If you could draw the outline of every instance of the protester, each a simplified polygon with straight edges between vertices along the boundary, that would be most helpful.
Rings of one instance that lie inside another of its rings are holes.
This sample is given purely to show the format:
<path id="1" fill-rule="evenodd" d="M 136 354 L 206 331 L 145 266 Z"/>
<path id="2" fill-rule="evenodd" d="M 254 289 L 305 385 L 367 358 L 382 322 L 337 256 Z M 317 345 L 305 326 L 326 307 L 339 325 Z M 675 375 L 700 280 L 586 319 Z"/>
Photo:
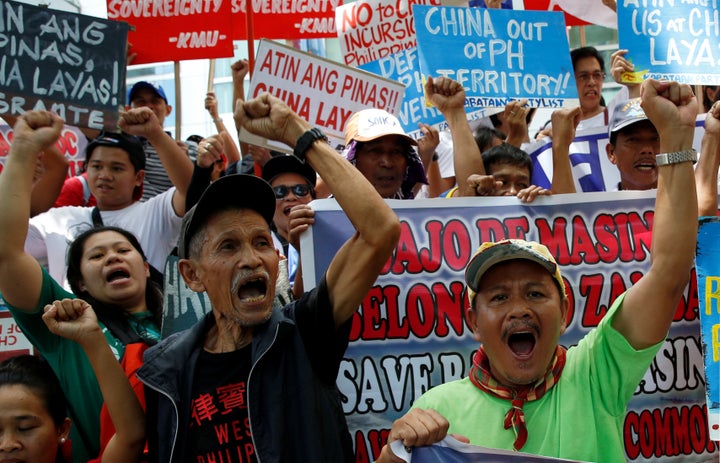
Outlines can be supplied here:
<path id="1" fill-rule="evenodd" d="M 604 104 L 602 89 L 606 74 L 604 70 L 604 59 L 595 47 L 587 46 L 571 50 L 571 58 L 581 110 L 581 116 L 577 129 L 581 130 L 589 128 L 608 125 L 610 118 L 609 110 Z M 549 120 L 535 138 L 539 139 L 546 137 L 553 137 L 553 126 Z M 616 55 L 613 54 L 613 77 L 620 71 L 615 63 Z"/>
<path id="2" fill-rule="evenodd" d="M 310 164 L 323 177 L 357 232 L 337 252 L 318 286 L 284 308 L 272 306 L 279 257 L 271 242 L 270 226 L 275 210 L 275 198 L 270 186 L 257 176 L 228 175 L 211 184 L 195 207 L 184 217 L 182 237 L 179 241 L 180 272 L 191 290 L 207 292 L 213 312 L 189 330 L 171 337 L 146 353 L 145 363 L 138 373 L 148 396 L 148 434 L 152 461 L 170 462 L 241 452 L 244 458 L 253 455 L 260 461 L 351 462 L 354 456 L 335 381 L 348 340 L 351 318 L 398 242 L 400 227 L 397 217 L 360 173 L 335 153 L 319 130 L 313 128 L 280 100 L 265 92 L 256 99 L 236 104 L 235 117 L 249 132 L 294 147 L 295 155 Z M 231 425 L 236 439 L 221 441 L 214 430 Z"/>
<path id="3" fill-rule="evenodd" d="M 305 217 L 309 220 L 314 219 L 314 212 L 307 204 L 315 198 L 314 188 L 317 176 L 314 170 L 308 164 L 303 163 L 293 156 L 277 156 L 268 161 L 263 168 L 262 178 L 269 183 L 273 190 L 275 197 L 275 209 L 271 229 L 277 236 L 282 246 L 280 250 L 288 260 L 289 281 L 294 285 L 295 277 L 300 262 L 299 249 L 299 237 L 296 233 L 291 237 L 290 228 L 291 216 L 297 220 L 301 217 Z"/>
<path id="4" fill-rule="evenodd" d="M 90 160 L 88 154 L 93 154 L 86 149 L 86 155 L 79 175 L 69 177 L 65 178 L 59 195 L 54 203 L 53 207 L 78 206 L 89 207 L 93 207 L 97 205 L 97 201 L 91 190 L 87 170 Z M 139 201 L 142 199 L 143 187 L 133 189 L 133 201 Z M 100 134 L 97 138 L 103 142 L 105 134 Z M 33 194 L 36 192 L 34 188 Z"/>
<path id="5" fill-rule="evenodd" d="M 481 154 L 488 149 L 506 142 L 518 148 L 528 141 L 528 126 L 535 109 L 526 107 L 527 100 L 514 100 L 507 104 L 503 113 L 492 114 L 488 119 L 492 125 L 478 124 L 473 133 Z M 428 178 L 432 189 L 433 183 L 439 183 L 443 189 L 437 196 L 447 197 L 451 191 L 456 192 L 456 180 L 454 166 L 454 148 L 450 131 L 446 130 L 441 133 L 440 142 L 438 149 L 439 159 L 438 163 L 441 167 L 442 179 L 433 181 L 428 170 Z M 503 126 L 511 134 L 507 136 L 503 131 Z"/>
<path id="6" fill-rule="evenodd" d="M 0 455 L 2 462 L 53 463 L 71 463 L 72 441 L 68 438 L 72 423 L 67 414 L 67 402 L 59 381 L 46 361 L 39 357 L 28 355 L 18 355 L 0 362 Z M 101 463 L 122 462 L 132 463 L 139 461 L 145 441 L 145 420 L 144 413 L 120 366 L 115 360 L 94 318 L 90 307 L 70 314 L 73 318 L 60 321 L 58 307 L 68 307 L 70 301 L 56 301 L 55 305 L 47 306 L 49 310 L 45 317 L 57 333 L 71 337 L 81 343 L 94 368 L 115 427 L 114 437 L 97 461 Z"/>
<path id="7" fill-rule="evenodd" d="M 240 161 L 241 158 L 239 150 L 218 112 L 218 103 L 214 92 L 208 92 L 205 99 L 205 108 L 211 116 L 212 120 L 216 127 L 218 136 L 221 138 L 223 145 L 223 150 L 221 154 L 226 167 L 230 164 Z M 208 141 L 207 140 L 200 141 L 199 146 L 207 146 Z"/>
<path id="8" fill-rule="evenodd" d="M 470 175 L 467 180 L 467 188 L 472 192 L 472 196 L 514 196 L 523 202 L 532 202 L 538 196 L 547 196 L 553 194 L 550 190 L 531 184 L 532 172 L 532 161 L 527 153 L 507 143 L 503 144 L 488 150 L 481 155 L 487 175 L 479 174 Z M 464 196 L 457 187 L 448 192 L 448 197 L 455 197 Z"/>
<path id="9" fill-rule="evenodd" d="M 565 328 L 569 304 L 559 267 L 545 246 L 520 240 L 484 243 L 469 262 L 465 274 L 470 305 L 465 314 L 477 341 L 482 343 L 467 378 L 433 388 L 415 401 L 411 411 L 393 423 L 387 442 L 401 441 L 405 447 L 430 445 L 443 439 L 448 433 L 461 436 L 473 444 L 568 459 L 605 463 L 625 460 L 623 427 L 627 405 L 637 386 L 664 341 L 682 295 L 689 280 L 693 264 L 697 231 L 697 211 L 691 155 L 686 154 L 692 145 L 697 104 L 689 85 L 649 80 L 643 84 L 643 107 L 660 132 L 662 153 L 676 153 L 661 169 L 655 208 L 652 259 L 650 271 L 616 300 L 599 325 L 568 351 L 557 344 Z M 400 462 L 386 444 L 377 462 Z M 583 439 L 577 439 L 577 430 L 583 429 Z"/>
<path id="10" fill-rule="evenodd" d="M 112 434 L 102 440 L 99 419 L 103 398 L 88 358 L 80 345 L 53 333 L 42 320 L 43 308 L 54 301 L 79 296 L 91 303 L 100 320 L 105 338 L 116 357 L 126 362 L 132 360 L 131 353 L 140 353 L 148 345 L 158 341 L 162 299 L 161 291 L 149 278 L 150 269 L 137 239 L 125 230 L 109 227 L 92 228 L 81 234 L 69 246 L 67 279 L 74 293 L 66 292 L 33 257 L 24 250 L 30 206 L 30 194 L 33 169 L 39 153 L 57 140 L 64 123 L 58 116 L 46 111 L 31 111 L 18 118 L 8 158 L 0 180 L 0 291 L 13 317 L 27 339 L 48 360 L 59 379 L 69 403 L 68 411 L 73 421 L 74 462 L 84 462 L 96 456 Z M 99 201 L 106 199 L 104 193 L 97 195 Z M 141 181 L 129 185 L 142 185 Z"/>
<path id="11" fill-rule="evenodd" d="M 455 169 L 458 187 L 448 193 L 447 197 L 460 196 L 499 196 L 510 195 L 518 197 L 522 202 L 531 202 L 539 195 L 574 192 L 570 169 L 562 169 L 558 166 L 558 175 L 553 177 L 553 187 L 552 191 L 531 184 L 532 174 L 532 161 L 527 153 L 507 143 L 490 149 L 481 155 L 480 151 L 466 118 L 464 109 L 465 89 L 456 81 L 445 77 L 435 78 L 429 77 L 426 83 L 425 90 L 426 97 L 443 115 L 448 123 L 453 140 Z M 523 101 L 519 101 L 508 107 L 511 112 L 521 113 L 520 117 L 525 118 Z M 554 163 L 570 163 L 568 159 L 554 159 Z M 569 179 L 561 180 L 569 175 Z"/>
<path id="12" fill-rule="evenodd" d="M 419 143 L 405 133 L 396 117 L 384 110 L 371 108 L 355 112 L 348 121 L 345 128 L 345 147 L 343 154 L 365 177 L 375 188 L 382 198 L 391 199 L 413 199 L 420 184 L 428 184 L 423 161 L 415 148 Z M 430 161 L 439 141 L 439 134 L 437 140 L 431 150 L 425 150 L 424 155 Z"/>
<path id="13" fill-rule="evenodd" d="M 618 102 L 613 113 L 613 117 L 609 127 L 609 142 L 606 146 L 606 151 L 609 161 L 616 166 L 620 174 L 620 180 L 616 190 L 646 190 L 656 188 L 658 179 L 658 171 L 656 163 L 656 156 L 660 151 L 660 137 L 655 125 L 647 117 L 642 107 L 640 97 L 635 99 Z"/>
<path id="14" fill-rule="evenodd" d="M 151 138 L 149 133 L 133 133 L 141 137 L 147 161 L 142 200 L 145 201 L 170 189 L 173 185 L 180 188 L 187 188 L 192 174 L 192 161 L 197 153 L 189 149 L 192 145 L 174 141 L 169 133 L 164 131 L 160 133 L 153 133 Z M 171 114 L 172 107 L 168 102 L 164 89 L 157 83 L 145 81 L 139 81 L 134 84 L 128 92 L 126 111 L 139 108 L 149 108 L 155 116 L 160 127 L 164 126 L 165 118 Z"/>
<path id="15" fill-rule="evenodd" d="M 602 89 L 605 77 L 604 60 L 596 48 L 589 46 L 577 48 L 571 51 L 571 58 L 582 112 L 581 119 L 582 128 L 608 125 L 609 116 L 606 108 L 602 103 Z"/>
<path id="16" fill-rule="evenodd" d="M 168 170 L 174 181 L 178 180 L 178 186 L 145 202 L 136 202 L 140 188 L 144 188 L 145 158 L 142 146 L 136 138 L 128 134 L 143 135 L 162 150 L 172 145 L 177 148 L 174 141 L 166 135 L 154 114 L 147 108 L 139 108 L 121 114 L 120 126 L 126 134 L 105 133 L 88 144 L 86 152 L 89 186 L 98 203 L 96 207 L 76 207 L 54 208 L 31 219 L 26 244 L 26 250 L 48 268 L 50 275 L 67 289 L 69 285 L 65 279 L 67 246 L 79 233 L 95 225 L 103 224 L 121 227 L 132 232 L 147 251 L 150 264 L 156 269 L 163 269 L 167 256 L 173 248 L 179 232 L 181 218 L 184 213 L 187 184 L 183 178 L 176 178 L 174 169 Z"/>
<path id="17" fill-rule="evenodd" d="M 0 457 L 3 461 L 22 461 L 55 463 L 59 461 L 71 462 L 68 456 L 73 442 L 67 439 L 72 421 L 66 416 L 68 406 L 59 381 L 48 364 L 38 358 L 27 355 L 12 358 L 0 364 L 0 420 L 3 433 Z M 110 420 L 109 431 L 112 435 L 97 462 L 139 462 L 145 443 L 145 414 L 125 374 L 113 355 L 91 307 L 85 301 L 78 299 L 65 299 L 45 306 L 43 320 L 51 332 L 79 344 L 89 360 L 100 386 Z M 12 432 L 16 427 L 20 432 Z"/>

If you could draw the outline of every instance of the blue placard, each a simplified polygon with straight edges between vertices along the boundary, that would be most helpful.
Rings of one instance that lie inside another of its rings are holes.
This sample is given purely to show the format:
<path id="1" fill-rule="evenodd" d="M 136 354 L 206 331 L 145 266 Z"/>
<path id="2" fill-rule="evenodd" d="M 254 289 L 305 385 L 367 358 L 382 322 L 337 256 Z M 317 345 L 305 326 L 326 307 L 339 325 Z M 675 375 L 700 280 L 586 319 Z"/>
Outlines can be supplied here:
<path id="1" fill-rule="evenodd" d="M 708 426 L 711 439 L 720 441 L 720 258 L 720 242 L 718 238 L 720 234 L 720 219 L 716 217 L 705 217 L 700 220 L 696 257 L 696 269 L 698 289 L 698 311 L 700 316 L 704 357 L 706 385 L 706 396 L 708 412 Z"/>
<path id="2" fill-rule="evenodd" d="M 670 0 L 649 2 L 637 0 L 624 0 L 618 2 L 618 27 L 620 48 L 629 50 L 627 57 L 634 63 L 636 79 L 648 78 L 667 79 L 685 83 L 719 85 L 720 81 L 720 19 L 717 0 L 690 1 L 684 0 Z"/>
<path id="3" fill-rule="evenodd" d="M 466 107 L 503 107 L 512 100 L 526 98 L 530 107 L 551 107 L 576 106 L 578 96 L 569 51 L 564 18 L 561 12 L 531 11 L 413 5 L 420 66 L 423 75 L 450 77 L 463 85 L 467 94 Z"/>

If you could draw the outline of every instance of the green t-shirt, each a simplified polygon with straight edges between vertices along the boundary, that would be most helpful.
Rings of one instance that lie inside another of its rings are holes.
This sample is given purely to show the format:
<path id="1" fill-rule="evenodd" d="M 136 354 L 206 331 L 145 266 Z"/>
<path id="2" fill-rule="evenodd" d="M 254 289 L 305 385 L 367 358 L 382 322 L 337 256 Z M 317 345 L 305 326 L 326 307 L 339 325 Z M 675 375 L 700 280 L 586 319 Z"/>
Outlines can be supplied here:
<path id="1" fill-rule="evenodd" d="M 85 463 L 98 455 L 100 438 L 99 417 L 103 401 L 102 395 L 91 365 L 80 345 L 50 332 L 41 318 L 44 306 L 56 300 L 67 298 L 77 298 L 74 294 L 66 291 L 50 277 L 43 268 L 43 280 L 39 302 L 35 309 L 29 313 L 8 305 L 8 308 L 24 335 L 49 363 L 59 380 L 68 403 L 68 413 L 72 421 L 71 432 L 73 463 Z M 131 325 L 136 331 L 141 327 L 159 337 L 157 327 L 147 313 L 134 315 Z M 124 345 L 113 336 L 101 323 L 100 325 L 116 358 L 120 359 L 124 353 Z"/>
<path id="2" fill-rule="evenodd" d="M 611 326 L 610 322 L 624 300 L 624 294 L 618 298 L 596 329 L 589 332 L 577 345 L 568 350 L 566 363 L 559 382 L 539 400 L 528 402 L 523 406 L 528 432 L 528 439 L 521 451 L 538 455 L 600 463 L 614 463 L 626 460 L 622 431 L 628 402 L 662 343 L 639 351 L 633 349 L 624 337 Z M 412 408 L 435 409 L 450 422 L 449 432 L 464 435 L 475 445 L 511 450 L 515 437 L 514 430 L 503 428 L 503 420 L 509 408 L 509 402 L 481 391 L 467 378 L 436 386 L 416 400 Z"/>

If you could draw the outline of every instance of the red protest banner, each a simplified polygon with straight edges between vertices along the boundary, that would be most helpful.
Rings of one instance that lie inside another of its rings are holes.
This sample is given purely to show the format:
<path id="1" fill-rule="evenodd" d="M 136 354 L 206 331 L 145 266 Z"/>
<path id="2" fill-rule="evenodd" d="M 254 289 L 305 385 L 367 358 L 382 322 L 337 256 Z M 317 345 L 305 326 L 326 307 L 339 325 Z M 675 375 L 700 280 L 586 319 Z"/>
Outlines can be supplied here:
<path id="1" fill-rule="evenodd" d="M 217 0 L 198 2 L 146 2 L 142 0 L 107 0 L 108 19 L 128 22 L 135 29 L 128 34 L 128 42 L 132 44 L 132 51 L 138 54 L 132 64 L 228 57 L 233 56 L 231 6 L 231 0 Z"/>
<path id="2" fill-rule="evenodd" d="M 311 2 L 294 1 L 288 2 L 281 2 L 270 0 L 253 0 L 253 36 L 257 38 L 282 39 L 337 38 L 335 23 L 335 9 L 338 5 L 342 5 L 342 0 L 322 0 Z M 246 18 L 246 0 L 232 0 L 233 40 L 248 40 Z"/>

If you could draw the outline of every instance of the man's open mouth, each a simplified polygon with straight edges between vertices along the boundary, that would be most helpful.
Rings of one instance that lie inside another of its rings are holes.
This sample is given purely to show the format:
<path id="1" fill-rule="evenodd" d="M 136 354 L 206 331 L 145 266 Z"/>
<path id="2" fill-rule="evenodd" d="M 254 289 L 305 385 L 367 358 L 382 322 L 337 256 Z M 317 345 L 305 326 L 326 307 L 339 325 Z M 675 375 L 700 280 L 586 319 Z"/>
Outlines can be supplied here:
<path id="1" fill-rule="evenodd" d="M 518 356 L 525 357 L 530 355 L 533 351 L 536 344 L 536 338 L 535 334 L 529 331 L 524 331 L 522 332 L 517 332 L 509 335 L 507 343 L 513 353 Z"/>
<path id="2" fill-rule="evenodd" d="M 253 278 L 246 281 L 239 286 L 237 293 L 239 299 L 244 302 L 255 302 L 264 299 L 267 292 L 267 282 L 265 278 L 260 277 L 256 278 Z"/>

